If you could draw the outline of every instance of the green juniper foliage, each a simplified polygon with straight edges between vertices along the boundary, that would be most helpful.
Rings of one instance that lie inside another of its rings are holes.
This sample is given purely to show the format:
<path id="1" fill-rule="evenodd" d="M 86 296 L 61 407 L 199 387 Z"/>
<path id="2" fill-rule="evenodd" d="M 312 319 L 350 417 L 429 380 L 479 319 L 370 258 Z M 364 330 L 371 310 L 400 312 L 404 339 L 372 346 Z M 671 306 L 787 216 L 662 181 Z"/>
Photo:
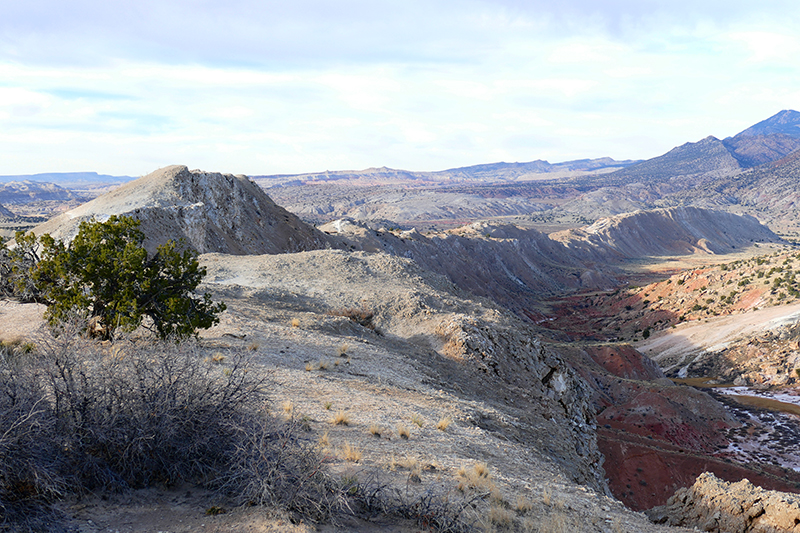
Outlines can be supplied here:
<path id="1" fill-rule="evenodd" d="M 38 300 L 48 304 L 47 317 L 53 323 L 63 320 L 77 311 L 99 318 L 104 328 L 103 336 L 109 337 L 116 328 L 129 331 L 143 324 L 143 317 L 150 317 L 144 324 L 162 338 L 194 336 L 199 328 L 208 328 L 219 322 L 217 315 L 226 309 L 223 303 L 214 304 L 207 293 L 198 298 L 193 293 L 207 272 L 198 264 L 196 252 L 172 241 L 159 246 L 151 257 L 142 245 L 146 236 L 139 228 L 140 222 L 130 217 L 111 216 L 107 222 L 83 221 L 75 238 L 68 245 L 45 234 L 39 240 L 41 257 L 30 270 L 30 280 L 37 290 Z M 30 234 L 22 241 L 31 249 L 35 249 L 36 237 Z"/>

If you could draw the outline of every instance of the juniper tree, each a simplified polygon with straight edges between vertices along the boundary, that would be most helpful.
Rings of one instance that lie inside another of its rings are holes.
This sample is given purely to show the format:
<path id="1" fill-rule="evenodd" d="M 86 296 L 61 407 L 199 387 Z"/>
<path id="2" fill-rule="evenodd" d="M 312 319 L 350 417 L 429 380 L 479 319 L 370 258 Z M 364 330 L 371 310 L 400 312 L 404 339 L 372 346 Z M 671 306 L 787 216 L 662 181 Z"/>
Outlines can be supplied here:
<path id="1" fill-rule="evenodd" d="M 197 252 L 172 240 L 157 247 L 155 254 L 150 255 L 143 246 L 145 235 L 139 228 L 141 222 L 130 217 L 111 216 L 105 223 L 93 220 L 82 222 L 74 239 L 67 244 L 46 234 L 39 238 L 41 259 L 32 272 L 32 279 L 48 306 L 46 316 L 52 322 L 63 320 L 76 311 L 99 319 L 104 327 L 104 336 L 109 337 L 115 329 L 132 330 L 143 324 L 161 337 L 196 335 L 198 329 L 210 327 L 218 322 L 218 315 L 227 307 L 222 303 L 213 303 L 209 294 L 197 296 L 193 293 L 207 272 L 199 265 Z"/>

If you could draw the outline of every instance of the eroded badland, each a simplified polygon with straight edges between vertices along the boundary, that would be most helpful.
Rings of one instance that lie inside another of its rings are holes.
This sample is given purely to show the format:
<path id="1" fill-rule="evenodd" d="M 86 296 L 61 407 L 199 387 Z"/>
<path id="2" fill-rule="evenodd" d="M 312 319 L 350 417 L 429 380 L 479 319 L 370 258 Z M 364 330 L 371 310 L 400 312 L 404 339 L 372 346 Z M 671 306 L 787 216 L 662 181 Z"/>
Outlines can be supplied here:
<path id="1" fill-rule="evenodd" d="M 645 162 L 598 160 L 564 163 L 496 164 L 432 173 L 371 169 L 362 172 L 252 178 L 169 167 L 110 190 L 6 185 L 0 213 L 8 229 L 27 228 L 69 241 L 81 221 L 125 214 L 140 220 L 148 249 L 178 237 L 198 252 L 207 272 L 202 289 L 228 305 L 218 325 L 201 333 L 200 351 L 223 366 L 228 351 L 249 352 L 260 369 L 270 372 L 269 411 L 302 427 L 301 438 L 315 444 L 333 478 L 367 480 L 415 502 L 435 494 L 458 510 L 458 528 L 503 531 L 677 531 L 680 526 L 715 531 L 800 531 L 799 490 L 800 382 L 800 252 L 792 241 L 797 230 L 797 141 L 783 126 L 799 122 L 797 113 L 787 110 L 729 139 L 706 138 Z M 426 518 L 425 510 L 342 514 L 323 524 L 243 504 L 205 488 L 185 485 L 114 493 L 99 492 L 59 501 L 60 529 L 80 531 L 413 531 L 445 527 Z M 8 345 L 36 342 L 45 306 L 7 301 L 0 303 L 0 338 Z M 229 512 L 205 515 L 213 507 Z"/>

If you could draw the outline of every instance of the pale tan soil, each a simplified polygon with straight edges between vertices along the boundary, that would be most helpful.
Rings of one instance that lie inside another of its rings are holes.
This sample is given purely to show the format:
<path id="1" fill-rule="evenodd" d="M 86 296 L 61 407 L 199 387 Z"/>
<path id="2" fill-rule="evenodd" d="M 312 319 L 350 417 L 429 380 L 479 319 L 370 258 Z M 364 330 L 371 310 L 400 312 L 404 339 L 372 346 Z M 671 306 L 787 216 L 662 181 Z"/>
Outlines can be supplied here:
<path id="1" fill-rule="evenodd" d="M 244 345 L 272 375 L 272 411 L 307 423 L 315 440 L 327 434 L 326 461 L 335 476 L 356 476 L 363 480 L 376 476 L 411 494 L 426 490 L 448 491 L 454 502 L 462 497 L 455 488 L 457 469 L 485 461 L 519 531 L 667 532 L 675 529 L 651 524 L 642 514 L 631 512 L 614 499 L 572 481 L 566 473 L 570 467 L 551 459 L 556 447 L 570 444 L 556 442 L 550 429 L 533 430 L 534 419 L 500 397 L 494 389 L 477 386 L 474 381 L 462 381 L 464 368 L 436 354 L 433 326 L 467 312 L 491 324 L 510 320 L 486 303 L 466 300 L 445 280 L 398 267 L 404 262 L 393 258 L 320 251 L 297 254 L 234 257 L 212 254 L 201 257 L 209 272 L 206 287 L 229 305 L 219 324 L 201 336 L 209 354 Z M 185 487 L 169 491 L 150 489 L 103 499 L 99 496 L 62 505 L 84 532 L 183 531 L 312 531 L 311 525 L 293 525 L 258 508 L 238 509 L 205 491 Z M 40 322 L 41 306 L 2 304 L 0 331 L 10 335 L 28 334 Z M 398 520 L 372 522 L 349 522 L 317 528 L 322 531 L 420 531 L 415 524 Z M 332 308 L 362 305 L 374 308 L 381 335 L 325 311 Z M 490 505 L 485 500 L 467 515 L 480 529 L 494 529 L 487 519 Z M 340 452 L 347 442 L 364 454 L 356 464 L 343 459 Z M 401 463 L 415 458 L 421 466 L 419 483 Z M 331 418 L 340 410 L 348 414 L 350 425 L 332 425 Z M 231 511 L 223 515 L 206 517 L 205 510 L 216 504 Z M 454 421 L 444 432 L 434 426 L 445 416 Z M 399 438 L 398 422 L 410 429 L 410 439 Z M 514 512 L 519 497 L 530 502 L 525 511 Z M 372 424 L 382 427 L 380 438 L 368 432 Z M 319 362 L 327 363 L 327 370 L 319 370 Z M 418 415 L 422 428 L 411 421 Z"/>
<path id="2" fill-rule="evenodd" d="M 720 351 L 732 343 L 776 329 L 783 325 L 797 322 L 800 318 L 800 304 L 796 303 L 790 305 L 770 307 L 740 314 L 715 317 L 680 324 L 676 327 L 652 334 L 649 339 L 635 343 L 635 347 L 658 362 L 660 366 L 666 370 L 677 365 L 686 365 L 697 355 L 704 351 Z"/>

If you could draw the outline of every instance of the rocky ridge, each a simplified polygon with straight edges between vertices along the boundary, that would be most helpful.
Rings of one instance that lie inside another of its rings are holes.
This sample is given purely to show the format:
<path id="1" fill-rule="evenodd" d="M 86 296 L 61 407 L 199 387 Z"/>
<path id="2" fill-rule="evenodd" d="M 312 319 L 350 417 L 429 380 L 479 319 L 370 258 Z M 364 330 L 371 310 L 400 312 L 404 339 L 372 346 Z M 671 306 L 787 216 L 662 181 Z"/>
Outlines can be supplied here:
<path id="1" fill-rule="evenodd" d="M 425 269 L 445 275 L 458 286 L 480 296 L 487 297 L 521 314 L 534 313 L 530 318 L 537 319 L 535 308 L 543 295 L 554 294 L 583 287 L 611 287 L 615 285 L 613 268 L 587 265 L 561 245 L 537 230 L 527 230 L 511 225 L 477 223 L 449 232 L 427 236 L 415 230 L 392 232 L 385 230 L 373 230 L 352 220 L 339 220 L 319 228 L 343 240 L 353 250 L 380 252 L 412 259 Z"/>
<path id="2" fill-rule="evenodd" d="M 698 528 L 704 531 L 716 533 L 779 533 L 800 532 L 800 496 L 786 493 L 765 490 L 752 484 L 746 479 L 733 483 L 722 481 L 712 474 L 707 473 L 700 476 L 691 487 L 679 489 L 666 505 L 648 511 L 648 515 L 656 522 Z"/>
<path id="3" fill-rule="evenodd" d="M 36 234 L 48 233 L 57 238 L 69 240 L 76 234 L 80 222 L 94 218 L 103 222 L 111 215 L 128 215 L 141 221 L 141 229 L 148 236 L 144 246 L 151 248 L 169 239 L 184 238 L 188 245 L 200 252 L 220 252 L 234 254 L 280 253 L 331 247 L 337 245 L 331 238 L 302 222 L 299 218 L 278 206 L 254 183 L 243 176 L 189 170 L 184 166 L 171 166 L 157 171 L 122 186 L 34 228 Z"/>
<path id="4" fill-rule="evenodd" d="M 5 204 L 23 204 L 40 201 L 53 201 L 62 203 L 66 203 L 81 200 L 76 194 L 69 190 L 52 183 L 35 182 L 28 180 L 22 181 L 13 181 L 0 184 L 0 203 Z"/>
<path id="5" fill-rule="evenodd" d="M 16 218 L 17 218 L 15 214 L 8 209 L 2 205 L 0 205 L 0 219 L 12 220 Z"/>

